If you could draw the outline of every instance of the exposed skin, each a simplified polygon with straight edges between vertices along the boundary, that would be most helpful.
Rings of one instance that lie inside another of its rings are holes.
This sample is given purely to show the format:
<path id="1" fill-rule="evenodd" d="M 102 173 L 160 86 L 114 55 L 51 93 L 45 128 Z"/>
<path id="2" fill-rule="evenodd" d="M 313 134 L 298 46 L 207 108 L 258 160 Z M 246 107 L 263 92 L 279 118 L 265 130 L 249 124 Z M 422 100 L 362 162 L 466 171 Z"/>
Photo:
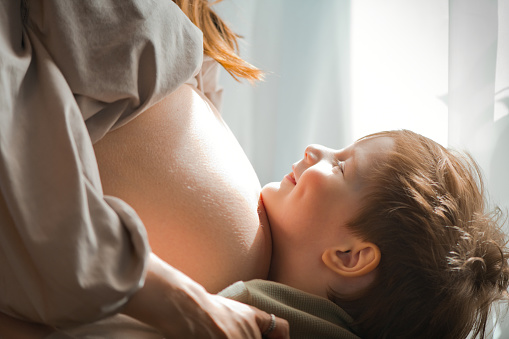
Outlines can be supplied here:
<path id="1" fill-rule="evenodd" d="M 129 301 L 123 312 L 156 328 L 164 335 L 169 338 L 255 338 L 260 339 L 262 333 L 269 328 L 271 321 L 270 315 L 253 307 L 216 295 L 207 293 L 202 286 L 193 281 L 158 258 L 152 255 L 149 260 L 149 270 L 146 283 Z M 289 338 L 289 328 L 286 320 L 276 318 L 276 328 L 265 337 L 275 339 Z"/>
<path id="2" fill-rule="evenodd" d="M 335 150 L 319 145 L 311 145 L 307 147 L 303 159 L 292 165 L 292 171 L 279 183 L 272 183 L 263 187 L 262 194 L 271 226 L 273 243 L 273 255 L 269 278 L 313 294 L 326 298 L 330 287 L 344 294 L 356 293 L 371 283 L 381 256 L 378 247 L 355 236 L 345 226 L 358 212 L 364 198 L 369 192 L 365 189 L 362 175 L 369 175 L 369 170 L 373 161 L 380 159 L 394 147 L 394 141 L 389 137 L 366 138 L 342 150 Z"/>
<path id="3" fill-rule="evenodd" d="M 260 226 L 260 217 L 257 212 L 261 187 L 253 168 L 237 141 L 215 108 L 200 94 L 188 85 L 183 85 L 163 100 L 123 127 L 110 133 L 95 145 L 96 154 L 105 194 L 120 197 L 134 208 L 146 226 L 151 247 L 155 254 L 202 285 L 210 292 L 215 293 L 236 281 L 267 277 L 271 251 L 270 230 Z"/>
<path id="4" fill-rule="evenodd" d="M 270 326 L 270 315 L 246 305 L 211 294 L 217 292 L 236 281 L 267 277 L 271 253 L 271 240 L 264 210 L 259 208 L 260 183 L 249 161 L 235 138 L 217 111 L 204 96 L 188 85 L 184 85 L 126 125 L 110 133 L 94 146 L 105 194 L 120 197 L 136 210 L 146 227 L 153 252 L 163 260 L 151 256 L 146 285 L 129 301 L 124 313 L 151 325 L 170 337 L 189 338 L 223 338 L 261 338 L 261 333 Z M 287 322 L 278 318 L 276 329 L 269 338 L 286 338 L 289 332 Z"/>

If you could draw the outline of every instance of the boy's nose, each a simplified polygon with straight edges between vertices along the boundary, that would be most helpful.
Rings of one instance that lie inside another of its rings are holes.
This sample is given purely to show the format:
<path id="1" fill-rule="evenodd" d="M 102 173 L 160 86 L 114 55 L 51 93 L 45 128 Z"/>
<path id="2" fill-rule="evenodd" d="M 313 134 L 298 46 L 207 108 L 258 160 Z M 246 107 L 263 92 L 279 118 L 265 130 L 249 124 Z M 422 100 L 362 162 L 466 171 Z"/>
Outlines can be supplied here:
<path id="1" fill-rule="evenodd" d="M 295 176 L 295 179 L 298 181 L 302 173 L 314 165 L 318 163 L 323 156 L 320 146 L 313 144 L 308 146 L 305 150 L 303 159 L 296 162 L 292 165 L 292 170 Z"/>
<path id="2" fill-rule="evenodd" d="M 303 159 L 296 162 L 292 165 L 292 170 L 297 177 L 299 177 L 301 173 L 318 162 L 322 156 L 319 145 L 311 145 L 307 146 L 305 150 Z"/>
<path id="3" fill-rule="evenodd" d="M 318 145 L 313 144 L 308 146 L 307 146 L 305 150 L 304 159 L 309 165 L 314 165 L 321 157 L 321 153 L 320 149 Z"/>

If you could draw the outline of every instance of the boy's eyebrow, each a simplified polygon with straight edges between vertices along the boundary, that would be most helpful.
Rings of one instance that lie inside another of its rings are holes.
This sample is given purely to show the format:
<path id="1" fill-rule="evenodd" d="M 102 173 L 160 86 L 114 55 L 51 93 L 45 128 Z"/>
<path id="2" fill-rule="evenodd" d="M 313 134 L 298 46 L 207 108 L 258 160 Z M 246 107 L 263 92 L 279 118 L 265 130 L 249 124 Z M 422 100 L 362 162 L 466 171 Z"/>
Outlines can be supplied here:
<path id="1" fill-rule="evenodd" d="M 359 153 L 357 148 L 353 147 L 350 151 L 350 155 L 349 168 L 349 173 L 348 180 L 355 184 L 357 186 L 362 184 L 360 180 L 361 177 L 362 179 L 363 174 L 360 170 L 368 170 L 365 168 L 359 168 L 359 161 L 363 161 L 366 155 L 363 151 Z"/>
<path id="2" fill-rule="evenodd" d="M 344 166 L 344 174 L 345 178 L 351 181 L 355 181 L 357 177 L 357 165 L 356 148 L 351 146 L 348 150 L 344 149 L 340 151 L 344 151 L 346 150 L 348 157 L 349 158 L 344 161 L 343 160 Z M 348 172 L 347 170 L 348 167 Z"/>
<path id="3" fill-rule="evenodd" d="M 351 151 L 350 163 L 348 166 L 349 169 L 350 167 L 349 174 L 349 179 L 353 181 L 355 181 L 357 177 L 357 159 L 355 149 L 354 147 Z M 346 167 L 346 161 L 345 163 L 345 169 Z"/>

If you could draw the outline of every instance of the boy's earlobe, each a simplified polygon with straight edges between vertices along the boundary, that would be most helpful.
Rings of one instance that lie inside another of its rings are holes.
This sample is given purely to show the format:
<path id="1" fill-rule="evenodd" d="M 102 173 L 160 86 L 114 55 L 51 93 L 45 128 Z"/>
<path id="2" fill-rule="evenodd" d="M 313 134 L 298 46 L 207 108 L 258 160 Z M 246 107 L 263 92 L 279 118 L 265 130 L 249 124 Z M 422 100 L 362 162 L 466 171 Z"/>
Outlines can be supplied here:
<path id="1" fill-rule="evenodd" d="M 322 255 L 322 260 L 328 268 L 340 275 L 346 277 L 359 277 L 367 274 L 374 270 L 379 264 L 381 257 L 381 253 L 377 245 L 370 242 L 359 242 L 350 248 L 346 248 L 339 246 L 326 249 Z"/>

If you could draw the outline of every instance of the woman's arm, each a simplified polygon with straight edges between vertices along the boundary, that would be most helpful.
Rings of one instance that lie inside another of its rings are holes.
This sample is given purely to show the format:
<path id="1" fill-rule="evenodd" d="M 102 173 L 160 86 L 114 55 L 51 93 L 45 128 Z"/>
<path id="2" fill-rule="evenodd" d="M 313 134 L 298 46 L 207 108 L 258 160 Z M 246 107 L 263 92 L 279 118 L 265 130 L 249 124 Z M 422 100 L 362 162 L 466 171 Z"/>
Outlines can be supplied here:
<path id="1" fill-rule="evenodd" d="M 174 269 L 153 254 L 149 258 L 148 269 L 145 284 L 130 300 L 124 309 L 123 313 L 151 325 L 170 338 L 261 338 L 261 333 L 269 328 L 271 321 L 270 315 L 253 307 L 215 295 L 207 293 L 204 288 L 180 272 Z M 287 321 L 276 317 L 276 329 L 270 333 L 269 338 L 289 338 L 289 329 Z"/>
<path id="2" fill-rule="evenodd" d="M 267 330 L 271 321 L 270 315 L 255 308 L 215 295 L 209 294 L 199 285 L 152 254 L 149 259 L 148 271 L 144 287 L 139 290 L 130 300 L 123 311 L 125 314 L 144 322 L 158 329 L 161 333 L 170 338 L 260 338 L 260 334 Z M 14 318 L 0 312 L 0 333 L 2 338 L 33 339 L 42 339 L 54 332 L 53 328 L 45 325 L 27 322 Z M 288 338 L 289 329 L 287 321 L 276 317 L 276 328 L 266 337 L 271 338 Z"/>

